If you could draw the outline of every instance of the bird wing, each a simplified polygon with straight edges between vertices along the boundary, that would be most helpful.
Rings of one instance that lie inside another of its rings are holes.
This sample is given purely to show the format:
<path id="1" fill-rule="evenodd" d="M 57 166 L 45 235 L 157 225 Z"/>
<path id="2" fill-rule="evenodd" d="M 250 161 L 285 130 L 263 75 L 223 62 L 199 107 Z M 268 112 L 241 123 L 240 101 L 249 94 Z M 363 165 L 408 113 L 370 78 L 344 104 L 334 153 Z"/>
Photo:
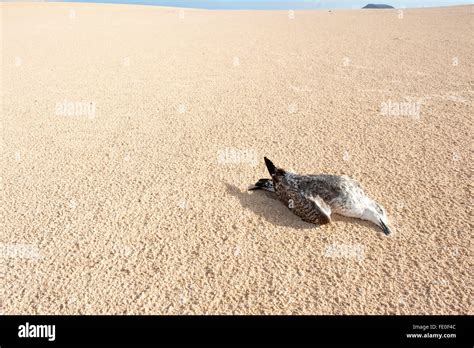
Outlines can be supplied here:
<path id="1" fill-rule="evenodd" d="M 329 205 L 318 195 L 305 194 L 304 192 L 295 190 L 288 192 L 288 206 L 291 211 L 295 214 L 300 217 L 306 222 L 313 223 L 319 225 L 330 223 L 331 221 L 330 214 L 331 216 L 331 209 Z"/>
<path id="2" fill-rule="evenodd" d="M 302 176 L 291 173 L 275 166 L 268 158 L 264 157 L 265 163 L 272 178 L 274 190 L 277 195 L 282 202 L 287 205 L 290 210 L 305 221 L 319 225 L 330 223 L 331 207 L 318 195 L 311 194 L 315 190 L 301 190 Z"/>

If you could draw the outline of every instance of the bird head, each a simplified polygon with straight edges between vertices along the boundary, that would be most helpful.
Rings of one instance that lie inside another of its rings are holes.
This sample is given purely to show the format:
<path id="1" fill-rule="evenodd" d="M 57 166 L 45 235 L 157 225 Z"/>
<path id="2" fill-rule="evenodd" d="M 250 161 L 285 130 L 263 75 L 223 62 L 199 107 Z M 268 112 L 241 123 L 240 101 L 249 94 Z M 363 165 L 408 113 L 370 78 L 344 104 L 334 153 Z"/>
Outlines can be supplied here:
<path id="1" fill-rule="evenodd" d="M 381 228 L 385 235 L 391 234 L 391 230 L 388 223 L 388 218 L 385 209 L 379 204 L 374 201 L 371 201 L 368 207 L 364 210 L 362 218 L 372 222 Z"/>

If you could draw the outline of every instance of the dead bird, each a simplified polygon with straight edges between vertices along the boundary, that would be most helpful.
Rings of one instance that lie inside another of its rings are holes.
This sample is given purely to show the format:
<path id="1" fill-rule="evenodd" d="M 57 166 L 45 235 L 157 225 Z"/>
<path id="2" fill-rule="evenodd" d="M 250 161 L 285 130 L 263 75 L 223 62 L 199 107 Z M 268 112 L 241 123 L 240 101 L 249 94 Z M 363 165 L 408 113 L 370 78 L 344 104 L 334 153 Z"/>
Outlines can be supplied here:
<path id="1" fill-rule="evenodd" d="M 391 232 L 388 223 L 388 219 L 384 208 L 372 199 L 368 197 L 358 182 L 344 175 L 342 176 L 324 174 L 314 175 L 299 175 L 275 166 L 268 158 L 264 157 L 266 166 L 271 176 L 271 179 L 266 178 L 258 180 L 249 190 L 261 189 L 275 193 L 279 200 L 285 204 L 292 212 L 307 222 L 319 225 L 331 223 L 331 212 L 341 215 L 369 221 L 376 225 L 388 236 Z"/>

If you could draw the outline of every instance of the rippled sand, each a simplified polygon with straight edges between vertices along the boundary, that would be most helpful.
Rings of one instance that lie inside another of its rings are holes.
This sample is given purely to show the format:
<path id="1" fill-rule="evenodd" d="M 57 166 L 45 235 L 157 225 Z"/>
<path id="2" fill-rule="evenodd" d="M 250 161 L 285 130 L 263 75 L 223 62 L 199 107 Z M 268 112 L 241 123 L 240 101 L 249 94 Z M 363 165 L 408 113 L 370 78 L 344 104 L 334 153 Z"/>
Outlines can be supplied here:
<path id="1" fill-rule="evenodd" d="M 472 137 L 473 38 L 472 34 L 473 6 L 399 10 L 294 11 L 294 18 L 286 11 L 214 11 L 123 5 L 56 3 L 1 3 L 2 53 L 2 197 L 0 225 L 4 294 L 3 313 L 174 313 L 363 314 L 368 313 L 455 314 L 472 312 L 472 282 L 468 262 L 472 232 L 470 172 Z M 267 175 L 263 162 L 264 154 L 282 167 L 303 173 L 347 174 L 359 180 L 372 197 L 384 204 L 396 234 L 387 238 L 370 223 L 336 216 L 332 224 L 319 228 L 303 222 L 267 193 L 245 191 L 248 185 Z"/>

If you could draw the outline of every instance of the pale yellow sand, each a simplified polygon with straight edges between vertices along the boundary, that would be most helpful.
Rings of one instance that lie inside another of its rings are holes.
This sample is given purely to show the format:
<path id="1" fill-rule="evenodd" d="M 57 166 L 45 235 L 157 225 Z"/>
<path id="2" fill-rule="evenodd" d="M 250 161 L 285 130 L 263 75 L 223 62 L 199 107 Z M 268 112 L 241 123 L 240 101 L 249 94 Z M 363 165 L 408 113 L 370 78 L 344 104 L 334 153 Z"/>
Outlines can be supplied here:
<path id="1" fill-rule="evenodd" d="M 2 3 L 2 172 L 1 237 L 3 313 L 237 313 L 356 314 L 372 313 L 455 314 L 471 312 L 473 294 L 469 258 L 472 229 L 469 178 L 472 118 L 473 56 L 473 6 L 405 10 L 401 19 L 397 10 L 295 11 L 293 20 L 286 11 L 210 11 L 123 5 L 36 3 Z M 358 179 L 372 196 L 385 206 L 397 234 L 388 238 L 367 222 L 334 216 L 333 224 L 318 228 L 305 223 L 265 192 L 246 193 L 246 186 L 267 175 L 263 163 L 264 154 L 283 167 L 299 172 L 346 174 Z M 382 103 L 420 103 L 419 115 L 381 115 Z M 64 115 L 63 101 L 93 103 L 95 114 L 74 108 L 79 115 Z"/>

